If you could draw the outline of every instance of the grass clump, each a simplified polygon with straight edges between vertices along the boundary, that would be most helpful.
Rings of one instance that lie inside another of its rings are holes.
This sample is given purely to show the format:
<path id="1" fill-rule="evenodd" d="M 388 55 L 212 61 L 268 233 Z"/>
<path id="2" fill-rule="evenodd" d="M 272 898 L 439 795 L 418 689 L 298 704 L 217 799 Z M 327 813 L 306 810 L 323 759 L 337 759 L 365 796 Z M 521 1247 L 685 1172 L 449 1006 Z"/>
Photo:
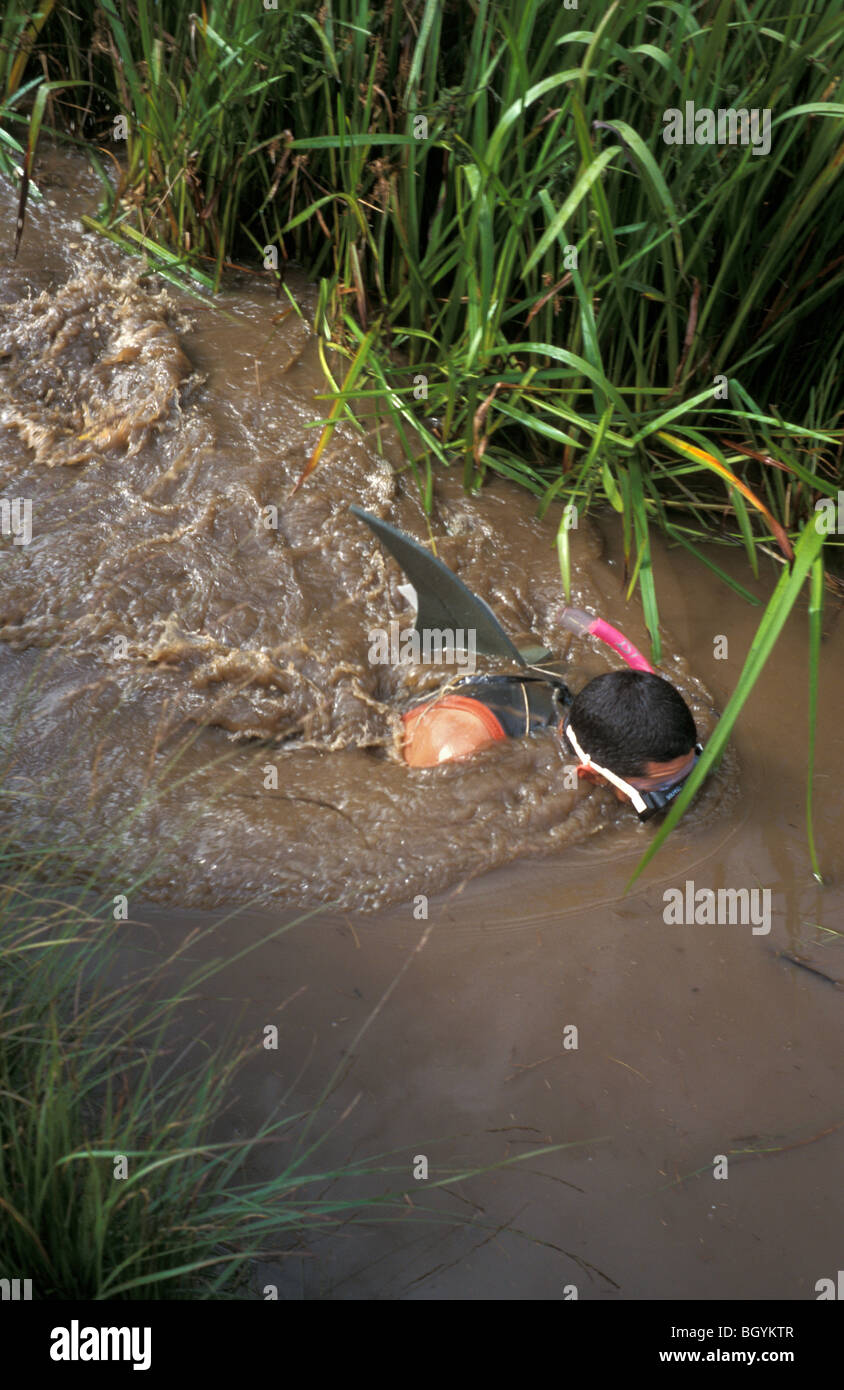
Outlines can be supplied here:
<path id="1" fill-rule="evenodd" d="M 76 847 L 64 836 L 50 840 L 49 821 L 59 782 L 70 783 L 79 751 L 71 745 L 47 782 L 30 793 L 22 789 L 14 757 L 16 740 L 26 736 L 25 712 L 37 688 L 36 682 L 0 728 L 0 808 L 34 795 L 47 823 L 39 843 L 33 843 L 33 816 L 23 830 L 6 814 L 0 832 L 0 1275 L 31 1281 L 35 1300 L 248 1298 L 255 1260 L 282 1261 L 311 1234 L 363 1217 L 387 1219 L 407 1211 L 400 1192 L 407 1168 L 375 1157 L 332 1168 L 320 1156 L 332 1129 L 322 1108 L 339 1077 L 332 1076 L 313 1107 L 302 1111 L 285 1092 L 254 1133 L 233 1139 L 230 1112 L 246 1062 L 281 1055 L 264 1051 L 264 1016 L 237 1039 L 233 1021 L 223 1041 L 212 1045 L 199 1026 L 197 1004 L 218 972 L 305 922 L 312 912 L 278 922 L 265 935 L 223 955 L 214 938 L 237 913 L 205 921 L 147 959 L 127 914 L 158 864 L 155 844 L 137 877 L 127 879 L 122 855 L 141 808 L 188 776 L 181 762 L 196 735 L 183 739 L 137 803 L 98 837 Z M 225 786 L 228 754 L 220 758 L 220 787 Z M 258 1154 L 271 1178 L 255 1177 Z M 190 815 L 179 832 L 191 834 Z"/>
<path id="2" fill-rule="evenodd" d="M 713 537 L 744 545 L 755 568 L 760 547 L 789 560 L 792 542 L 819 498 L 834 496 L 841 479 L 842 284 L 838 228 L 842 219 L 844 14 L 821 3 L 685 3 L 655 8 L 644 0 L 582 1 L 575 12 L 551 0 L 408 0 L 406 4 L 345 0 L 264 7 L 214 0 L 196 13 L 172 0 L 104 0 L 68 9 L 45 0 L 36 18 L 13 2 L 0 41 L 9 141 L 24 93 L 38 92 L 54 125 L 84 144 L 103 171 L 104 201 L 95 224 L 171 278 L 188 273 L 213 288 L 234 257 L 260 254 L 270 276 L 296 258 L 320 284 L 315 330 L 355 366 L 353 380 L 329 383 L 341 414 L 366 395 L 391 420 L 429 500 L 432 461 L 460 465 L 469 489 L 496 472 L 532 490 L 545 508 L 557 496 L 584 513 L 593 502 L 609 502 L 622 517 L 629 576 L 639 583 L 654 642 L 659 621 L 647 539 L 653 524 L 690 549 Z M 763 155 L 752 143 L 666 144 L 666 112 L 697 109 L 770 112 L 770 148 Z"/>
<path id="3" fill-rule="evenodd" d="M 250 1261 L 285 1255 L 305 1233 L 396 1199 L 328 1197 L 333 1182 L 388 1170 L 358 1162 L 335 1174 L 306 1165 L 319 1143 L 298 1150 L 297 1136 L 306 1117 L 283 1107 L 246 1140 L 222 1140 L 214 1135 L 230 1103 L 236 1075 L 256 1044 L 212 1049 L 202 1037 L 186 1035 L 184 1017 L 193 992 L 219 965 L 196 970 L 172 993 L 166 986 L 167 969 L 187 950 L 185 941 L 155 968 L 121 979 L 114 965 L 121 945 L 110 907 L 93 912 L 70 882 L 54 884 L 48 892 L 36 885 L 51 872 L 50 857 L 17 853 L 7 844 L 0 851 L 5 883 L 0 893 L 0 1173 L 0 1267 L 7 1278 L 31 1279 L 35 1299 L 197 1299 L 246 1296 Z M 257 1148 L 270 1144 L 278 1155 L 277 1175 L 268 1181 L 250 1179 L 249 1162 Z"/>

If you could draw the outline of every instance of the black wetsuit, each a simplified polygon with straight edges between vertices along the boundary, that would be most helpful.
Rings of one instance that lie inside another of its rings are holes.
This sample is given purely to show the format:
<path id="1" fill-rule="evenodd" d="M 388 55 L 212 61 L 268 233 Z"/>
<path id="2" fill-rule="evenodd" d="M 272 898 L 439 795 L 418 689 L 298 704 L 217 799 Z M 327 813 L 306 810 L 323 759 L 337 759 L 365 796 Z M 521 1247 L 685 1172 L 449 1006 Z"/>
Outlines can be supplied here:
<path id="1" fill-rule="evenodd" d="M 493 713 L 507 737 L 518 738 L 543 727 L 559 727 L 573 698 L 564 681 L 554 668 L 565 663 L 549 663 L 518 674 L 469 676 L 451 686 L 455 694 L 478 701 Z"/>

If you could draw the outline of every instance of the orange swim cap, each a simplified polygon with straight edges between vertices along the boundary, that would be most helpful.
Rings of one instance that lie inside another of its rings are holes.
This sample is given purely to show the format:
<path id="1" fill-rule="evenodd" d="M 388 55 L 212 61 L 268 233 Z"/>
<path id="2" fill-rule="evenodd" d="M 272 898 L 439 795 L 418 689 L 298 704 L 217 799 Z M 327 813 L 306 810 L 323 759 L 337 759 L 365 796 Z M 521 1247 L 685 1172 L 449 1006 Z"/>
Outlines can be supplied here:
<path id="1" fill-rule="evenodd" d="M 412 767 L 432 767 L 444 762 L 465 759 L 481 749 L 508 737 L 496 715 L 478 700 L 453 694 L 449 694 L 406 711 L 402 716 L 405 733 L 403 759 Z"/>

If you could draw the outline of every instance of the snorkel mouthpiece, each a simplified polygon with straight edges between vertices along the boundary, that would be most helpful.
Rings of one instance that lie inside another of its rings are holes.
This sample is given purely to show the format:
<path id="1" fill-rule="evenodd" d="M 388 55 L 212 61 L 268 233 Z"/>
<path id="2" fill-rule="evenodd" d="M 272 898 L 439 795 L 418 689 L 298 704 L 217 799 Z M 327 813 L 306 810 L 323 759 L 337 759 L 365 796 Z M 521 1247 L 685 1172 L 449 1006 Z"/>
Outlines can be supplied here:
<path id="1" fill-rule="evenodd" d="M 592 625 L 596 620 L 594 615 L 580 609 L 566 606 L 562 611 L 561 618 L 562 623 L 570 630 L 580 636 L 585 636 L 590 633 Z"/>
<path id="2" fill-rule="evenodd" d="M 644 811 L 638 813 L 640 821 L 646 821 L 655 815 L 665 811 L 682 790 L 702 752 L 702 746 L 697 745 L 695 749 L 695 758 L 691 769 L 680 779 L 666 788 L 656 789 L 641 793 L 646 807 Z"/>

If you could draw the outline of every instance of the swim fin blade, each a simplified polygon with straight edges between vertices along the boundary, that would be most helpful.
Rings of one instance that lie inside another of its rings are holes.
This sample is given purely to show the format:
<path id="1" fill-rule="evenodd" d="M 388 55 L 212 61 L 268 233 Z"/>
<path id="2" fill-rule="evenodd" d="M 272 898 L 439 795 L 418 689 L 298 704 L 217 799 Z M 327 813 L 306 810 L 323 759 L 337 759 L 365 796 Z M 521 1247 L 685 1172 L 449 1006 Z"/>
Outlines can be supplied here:
<path id="1" fill-rule="evenodd" d="M 513 643 L 488 605 L 474 594 L 443 562 L 399 530 L 355 505 L 350 505 L 350 511 L 370 528 L 390 555 L 397 561 L 416 591 L 417 597 L 416 629 L 474 630 L 476 650 L 484 655 L 500 657 L 523 666 L 527 665 L 526 655 L 536 659 L 533 648 L 525 655 Z"/>

